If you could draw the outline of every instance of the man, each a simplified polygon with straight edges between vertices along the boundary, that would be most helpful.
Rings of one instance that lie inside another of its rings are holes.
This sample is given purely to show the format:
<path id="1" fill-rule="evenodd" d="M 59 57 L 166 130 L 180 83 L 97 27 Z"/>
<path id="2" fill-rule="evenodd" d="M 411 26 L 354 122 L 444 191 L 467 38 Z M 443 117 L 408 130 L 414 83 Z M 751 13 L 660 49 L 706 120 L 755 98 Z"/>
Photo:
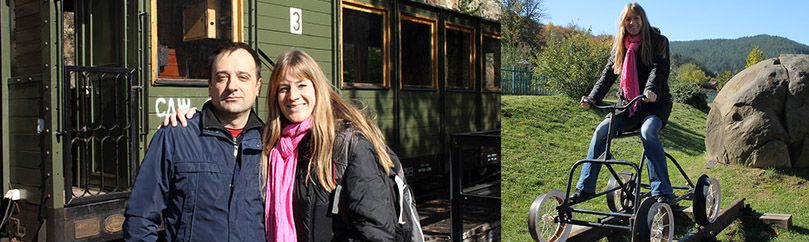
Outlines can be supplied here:
<path id="1" fill-rule="evenodd" d="M 216 51 L 211 58 L 211 75 L 208 81 L 208 89 L 211 100 L 203 105 L 203 109 L 188 121 L 188 128 L 162 127 L 154 135 L 138 173 L 125 214 L 124 237 L 126 241 L 158 241 L 157 227 L 164 222 L 167 241 L 265 241 L 264 212 L 259 172 L 262 150 L 260 130 L 263 124 L 252 108 L 261 86 L 260 64 L 257 54 L 245 43 L 230 43 Z"/>

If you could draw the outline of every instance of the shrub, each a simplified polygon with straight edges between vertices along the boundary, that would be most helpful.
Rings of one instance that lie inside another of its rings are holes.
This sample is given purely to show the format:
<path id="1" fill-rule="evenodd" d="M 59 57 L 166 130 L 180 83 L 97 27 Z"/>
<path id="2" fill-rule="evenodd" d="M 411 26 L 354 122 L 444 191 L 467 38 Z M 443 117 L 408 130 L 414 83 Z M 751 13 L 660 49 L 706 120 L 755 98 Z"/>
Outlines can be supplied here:
<path id="1" fill-rule="evenodd" d="M 686 104 L 694 107 L 701 110 L 708 110 L 707 100 L 707 96 L 701 89 L 698 85 L 686 81 L 682 81 L 674 80 L 671 86 L 671 91 L 672 97 L 675 102 Z"/>
<path id="2" fill-rule="evenodd" d="M 681 81 L 686 81 L 698 85 L 702 85 L 707 84 L 710 79 L 700 67 L 693 63 L 687 63 L 677 67 L 675 70 L 675 75 L 677 79 Z"/>
<path id="3" fill-rule="evenodd" d="M 600 76 L 603 67 L 610 55 L 610 38 L 606 37 L 592 37 L 587 31 L 577 31 L 573 33 L 557 40 L 549 41 L 547 46 L 540 52 L 535 62 L 536 67 L 535 74 L 538 80 L 548 80 L 540 84 L 547 89 L 573 98 L 578 98 L 588 94 L 594 83 Z"/>

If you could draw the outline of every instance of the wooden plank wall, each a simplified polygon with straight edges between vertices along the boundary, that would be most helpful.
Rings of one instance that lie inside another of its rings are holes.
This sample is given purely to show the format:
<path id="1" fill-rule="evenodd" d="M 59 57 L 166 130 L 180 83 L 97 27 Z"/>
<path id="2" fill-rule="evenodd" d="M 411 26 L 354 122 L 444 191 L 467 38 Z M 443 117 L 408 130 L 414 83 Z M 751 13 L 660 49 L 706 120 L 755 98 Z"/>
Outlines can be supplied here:
<path id="1" fill-rule="evenodd" d="M 334 74 L 333 65 L 334 67 L 333 55 L 335 55 L 333 29 L 335 25 L 333 18 L 334 1 L 323 0 L 280 1 L 276 0 L 258 0 L 256 12 L 257 26 L 256 32 L 258 39 L 257 46 L 274 61 L 279 55 L 294 48 L 303 50 L 316 60 L 327 78 L 331 79 Z M 266 118 L 266 96 L 271 71 L 264 68 L 263 78 L 264 84 L 260 93 L 260 99 L 256 106 L 261 118 Z M 302 35 L 290 33 L 290 8 L 296 8 L 301 9 L 302 17 Z"/>
<path id="2" fill-rule="evenodd" d="M 38 118 L 42 117 L 42 63 L 42 46 L 41 33 L 40 2 L 33 0 L 12 1 L 11 11 L 12 15 L 11 54 L 12 58 L 11 67 L 11 77 L 9 81 L 2 81 L 8 87 L 9 127 L 7 131 L 9 136 L 9 170 L 11 187 L 17 189 L 25 189 L 29 191 L 27 200 L 36 203 L 40 201 L 40 191 L 42 184 L 42 160 L 41 149 L 42 143 L 41 136 L 36 133 Z"/>
<path id="3" fill-rule="evenodd" d="M 440 26 L 438 12 L 412 5 L 403 4 L 400 8 L 400 21 L 407 21 L 401 19 L 401 15 L 416 16 L 420 18 L 435 21 L 433 36 L 423 36 L 433 41 L 434 61 L 433 65 L 436 82 L 436 90 L 415 90 L 401 89 L 399 97 L 399 115 L 400 149 L 398 155 L 405 158 L 421 157 L 439 154 L 442 150 L 441 120 L 442 116 L 441 89 L 443 82 L 439 74 L 439 69 L 442 65 L 438 64 L 438 56 L 442 54 L 438 38 Z M 429 157 L 427 161 L 421 160 L 416 162 L 428 162 L 435 157 Z M 398 36 L 391 39 L 401 41 Z M 409 43 L 401 43 L 401 47 Z M 399 22 L 392 25 L 399 26 Z M 425 55 L 432 55 L 428 51 Z"/>
<path id="4" fill-rule="evenodd" d="M 30 0 L 21 0 L 19 1 L 13 1 L 13 19 L 12 26 L 13 30 L 12 39 L 12 54 L 14 62 L 12 62 L 11 73 L 12 76 L 25 76 L 40 73 L 42 64 L 41 56 L 42 42 L 41 38 L 40 1 Z"/>
<path id="5" fill-rule="evenodd" d="M 13 188 L 21 188 L 30 191 L 27 201 L 34 202 L 40 201 L 40 193 L 43 164 L 41 135 L 37 134 L 37 123 L 42 114 L 42 81 L 39 75 L 26 77 L 13 78 L 7 85 L 9 89 L 9 130 L 10 148 L 10 181 Z"/>

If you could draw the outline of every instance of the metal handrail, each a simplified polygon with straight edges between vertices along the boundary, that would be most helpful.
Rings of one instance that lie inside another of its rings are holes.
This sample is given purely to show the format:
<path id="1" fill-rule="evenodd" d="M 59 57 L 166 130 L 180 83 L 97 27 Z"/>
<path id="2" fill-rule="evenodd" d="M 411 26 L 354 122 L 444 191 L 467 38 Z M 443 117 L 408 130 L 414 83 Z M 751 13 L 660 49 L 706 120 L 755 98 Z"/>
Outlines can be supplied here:
<path id="1" fill-rule="evenodd" d="M 61 122 L 56 133 L 62 137 L 65 190 L 65 204 L 71 206 L 118 198 L 126 197 L 132 182 L 136 162 L 138 158 L 139 130 L 139 90 L 134 68 L 75 66 L 64 66 L 64 72 L 61 84 L 61 102 L 59 107 Z M 112 167 L 105 167 L 104 156 L 114 156 Z M 97 112 L 93 108 L 108 107 L 112 105 L 111 112 Z M 112 91 L 98 91 L 103 85 Z M 111 178 L 105 175 L 112 168 Z M 112 103 L 101 103 L 103 99 Z M 109 150 L 110 144 L 114 148 Z M 108 185 L 107 178 L 111 180 Z M 121 181 L 124 176 L 126 181 Z"/>

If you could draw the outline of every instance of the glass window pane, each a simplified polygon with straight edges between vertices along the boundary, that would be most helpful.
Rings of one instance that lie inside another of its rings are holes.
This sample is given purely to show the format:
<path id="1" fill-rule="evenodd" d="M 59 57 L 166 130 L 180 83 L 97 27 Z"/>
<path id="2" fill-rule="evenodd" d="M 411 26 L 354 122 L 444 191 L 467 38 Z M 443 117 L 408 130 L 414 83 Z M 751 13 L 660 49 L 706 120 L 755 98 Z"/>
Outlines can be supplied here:
<path id="1" fill-rule="evenodd" d="M 185 80 L 207 80 L 209 73 L 208 59 L 211 53 L 225 43 L 234 41 L 233 37 L 237 35 L 233 31 L 233 13 L 232 0 L 162 0 L 157 2 L 157 47 L 156 45 L 158 79 Z"/>
<path id="2" fill-rule="evenodd" d="M 500 40 L 491 36 L 485 36 L 483 40 L 484 63 L 483 82 L 483 89 L 490 91 L 500 91 L 500 61 L 501 57 L 500 48 Z"/>
<path id="3" fill-rule="evenodd" d="M 406 19 L 402 19 L 401 26 L 401 66 L 402 82 L 404 87 L 434 87 L 434 70 L 433 66 L 434 61 L 433 56 L 434 51 L 433 44 L 433 25 L 428 23 L 418 22 Z"/>
<path id="4" fill-rule="evenodd" d="M 344 7 L 343 12 L 343 80 L 344 84 L 352 86 L 356 84 L 365 85 L 383 86 L 386 84 L 384 75 L 385 71 L 384 61 L 386 57 L 384 52 L 385 42 L 384 14 L 380 13 L 362 11 Z"/>
<path id="5" fill-rule="evenodd" d="M 471 56 L 471 46 L 472 36 L 471 31 L 465 31 L 457 29 L 446 28 L 446 60 L 445 64 L 446 76 L 446 80 L 449 88 L 460 88 L 471 89 L 473 81 L 471 74 L 472 67 Z"/>

